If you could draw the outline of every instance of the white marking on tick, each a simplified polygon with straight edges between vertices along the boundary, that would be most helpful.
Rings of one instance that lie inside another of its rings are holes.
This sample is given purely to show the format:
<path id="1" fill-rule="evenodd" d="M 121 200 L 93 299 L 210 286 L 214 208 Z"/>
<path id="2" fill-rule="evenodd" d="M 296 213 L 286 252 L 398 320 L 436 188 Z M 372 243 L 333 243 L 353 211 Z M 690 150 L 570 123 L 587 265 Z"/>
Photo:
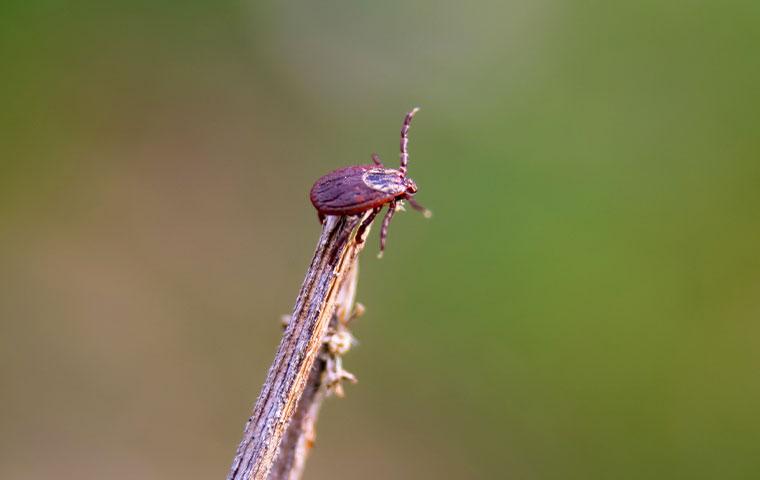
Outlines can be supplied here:
<path id="1" fill-rule="evenodd" d="M 367 170 L 362 177 L 363 181 L 369 188 L 393 195 L 397 195 L 407 191 L 400 171 L 393 169 L 387 169 L 377 168 Z"/>

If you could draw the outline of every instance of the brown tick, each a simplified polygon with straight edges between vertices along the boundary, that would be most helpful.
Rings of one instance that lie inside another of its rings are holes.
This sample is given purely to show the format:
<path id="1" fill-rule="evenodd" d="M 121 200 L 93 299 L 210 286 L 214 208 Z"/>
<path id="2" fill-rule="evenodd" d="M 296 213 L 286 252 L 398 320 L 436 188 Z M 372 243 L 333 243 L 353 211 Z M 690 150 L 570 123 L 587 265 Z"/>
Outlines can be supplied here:
<path id="1" fill-rule="evenodd" d="M 395 212 L 402 207 L 403 200 L 407 200 L 412 207 L 421 212 L 427 217 L 431 217 L 431 212 L 416 202 L 413 197 L 417 191 L 417 186 L 414 181 L 406 176 L 408 163 L 408 133 L 411 122 L 419 108 L 415 108 L 405 116 L 401 130 L 400 153 L 400 166 L 398 170 L 385 168 L 377 154 L 372 154 L 373 165 L 359 165 L 342 168 L 329 173 L 316 181 L 310 192 L 310 198 L 319 215 L 320 221 L 327 215 L 356 215 L 371 210 L 371 212 L 361 225 L 357 233 L 357 238 L 361 240 L 364 231 L 384 206 L 388 204 L 388 210 L 384 218 L 380 234 L 380 257 L 385 247 L 388 227 Z"/>

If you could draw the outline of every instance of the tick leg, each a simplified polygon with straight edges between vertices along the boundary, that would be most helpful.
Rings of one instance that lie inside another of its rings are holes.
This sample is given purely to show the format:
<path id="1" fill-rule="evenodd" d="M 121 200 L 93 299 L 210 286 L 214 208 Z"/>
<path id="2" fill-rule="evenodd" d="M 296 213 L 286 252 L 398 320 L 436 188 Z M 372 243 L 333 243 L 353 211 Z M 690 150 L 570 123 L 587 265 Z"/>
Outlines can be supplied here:
<path id="1" fill-rule="evenodd" d="M 373 161 L 377 166 L 384 167 L 384 166 L 378 154 L 377 153 L 373 153 L 371 156 Z"/>
<path id="2" fill-rule="evenodd" d="M 366 219 L 362 223 L 359 227 L 356 234 L 356 243 L 363 243 L 364 239 L 363 236 L 366 230 L 372 222 L 377 214 L 379 213 L 382 207 L 383 206 L 373 209 L 372 211 Z"/>
<path id="3" fill-rule="evenodd" d="M 396 211 L 397 202 L 394 200 L 389 203 L 389 207 L 387 212 L 383 220 L 380 235 L 380 251 L 378 257 L 382 257 L 386 242 L 388 230 L 389 225 L 392 218 Z"/>
<path id="4" fill-rule="evenodd" d="M 418 203 L 414 198 L 409 195 L 408 195 L 403 198 L 409 202 L 410 206 L 416 210 L 422 212 L 423 214 L 426 218 L 430 218 L 432 216 L 432 212 Z"/>
<path id="5" fill-rule="evenodd" d="M 408 133 L 412 119 L 419 109 L 416 107 L 408 113 L 405 118 L 401 130 L 400 153 L 400 165 L 399 170 L 404 177 L 406 174 L 408 163 Z"/>

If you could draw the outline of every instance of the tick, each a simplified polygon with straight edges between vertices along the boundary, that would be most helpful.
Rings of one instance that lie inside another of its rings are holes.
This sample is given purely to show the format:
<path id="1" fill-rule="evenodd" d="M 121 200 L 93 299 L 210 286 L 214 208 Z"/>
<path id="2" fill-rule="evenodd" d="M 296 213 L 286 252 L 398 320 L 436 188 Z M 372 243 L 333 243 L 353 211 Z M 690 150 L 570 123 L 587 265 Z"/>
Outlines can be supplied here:
<path id="1" fill-rule="evenodd" d="M 427 217 L 431 217 L 431 212 L 415 201 L 414 196 L 418 189 L 416 183 L 406 175 L 408 166 L 408 133 L 412 119 L 420 108 L 415 108 L 405 115 L 401 130 L 400 151 L 400 165 L 398 169 L 389 169 L 385 167 L 377 154 L 372 154 L 373 165 L 356 165 L 335 170 L 317 180 L 310 191 L 310 199 L 317 211 L 321 222 L 326 215 L 357 215 L 368 211 L 372 211 L 358 229 L 356 237 L 361 240 L 363 233 L 383 207 L 388 204 L 388 209 L 383 221 L 380 234 L 380 257 L 384 251 L 389 224 L 396 211 L 402 208 L 404 200 Z"/>

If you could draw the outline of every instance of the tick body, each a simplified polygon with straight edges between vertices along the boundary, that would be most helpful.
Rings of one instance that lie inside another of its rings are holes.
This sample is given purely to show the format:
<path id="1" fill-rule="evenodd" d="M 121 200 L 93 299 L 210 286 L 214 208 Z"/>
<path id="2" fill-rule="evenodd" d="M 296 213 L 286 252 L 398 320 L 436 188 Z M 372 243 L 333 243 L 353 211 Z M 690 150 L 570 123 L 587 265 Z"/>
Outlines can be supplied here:
<path id="1" fill-rule="evenodd" d="M 380 252 L 381 256 L 385 246 L 389 224 L 396 210 L 400 208 L 406 199 L 413 208 L 424 213 L 427 218 L 431 213 L 415 201 L 413 197 L 418 190 L 414 181 L 406 176 L 408 164 L 408 132 L 412 119 L 419 109 L 415 108 L 406 115 L 401 129 L 400 156 L 400 169 L 385 168 L 377 154 L 372 155 L 373 164 L 352 166 L 339 169 L 327 174 L 316 181 L 311 190 L 310 198 L 321 220 L 327 215 L 357 215 L 367 211 L 372 212 L 358 229 L 357 238 L 361 239 L 364 231 L 384 206 L 388 204 L 388 210 L 384 219 L 380 234 Z"/>

